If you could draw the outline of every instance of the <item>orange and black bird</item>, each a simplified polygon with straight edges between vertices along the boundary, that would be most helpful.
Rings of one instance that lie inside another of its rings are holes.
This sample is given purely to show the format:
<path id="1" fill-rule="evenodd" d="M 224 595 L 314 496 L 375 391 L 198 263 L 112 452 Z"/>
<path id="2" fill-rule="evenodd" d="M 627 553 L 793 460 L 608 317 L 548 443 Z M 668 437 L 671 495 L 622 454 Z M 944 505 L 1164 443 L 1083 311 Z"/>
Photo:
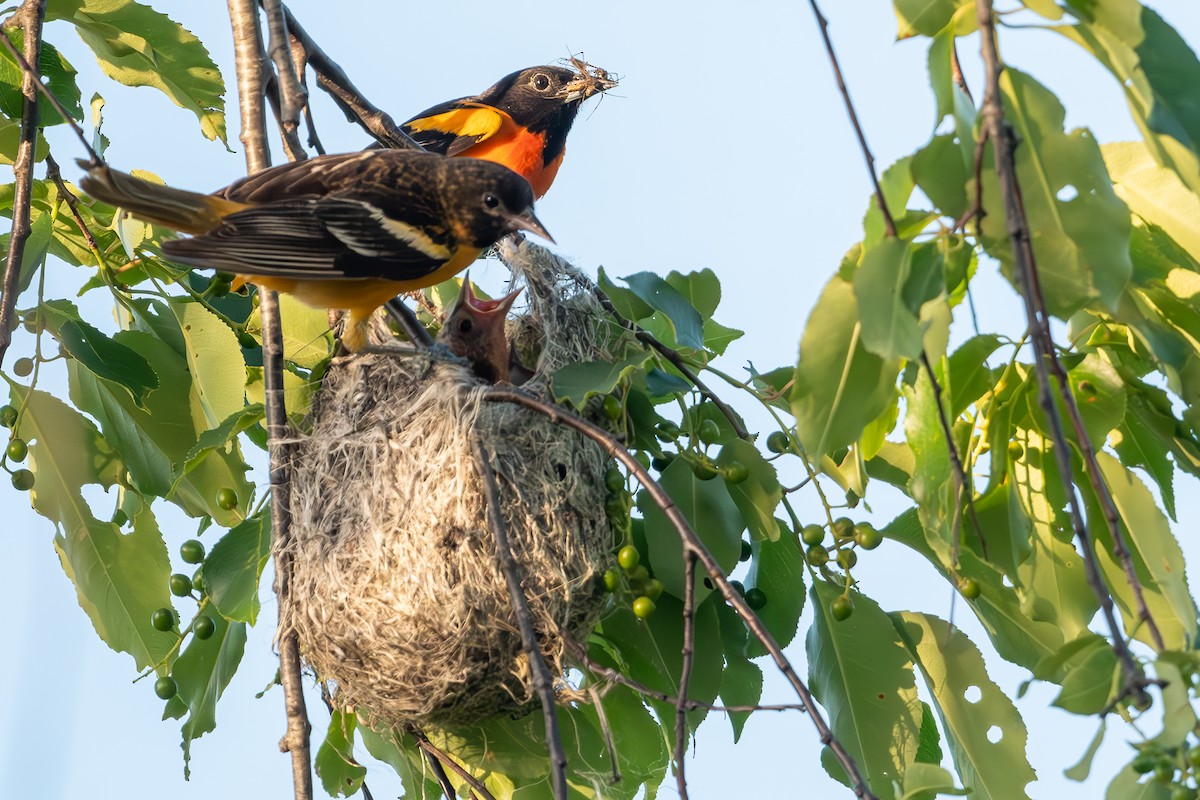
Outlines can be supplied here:
<path id="1" fill-rule="evenodd" d="M 101 164 L 79 162 L 88 173 L 80 185 L 90 196 L 124 209 L 140 219 L 194 235 L 161 243 L 164 254 L 173 261 L 230 272 L 268 288 L 288 293 L 309 305 L 349 311 L 342 339 L 347 351 L 359 350 L 366 342 L 365 325 L 377 308 L 400 293 L 435 285 L 468 267 L 485 249 L 509 233 L 525 229 L 553 241 L 532 211 L 534 197 L 528 181 L 506 167 L 477 159 L 449 159 L 436 153 L 398 150 L 372 150 L 348 154 L 328 155 L 264 169 L 208 196 L 145 181 Z"/>
<path id="2" fill-rule="evenodd" d="M 490 300 L 478 298 L 467 275 L 458 299 L 451 305 L 445 321 L 437 337 L 438 341 L 448 346 L 455 354 L 468 360 L 476 376 L 489 383 L 510 382 L 510 351 L 505 328 L 507 313 L 522 290 L 518 289 L 498 299 Z"/>
<path id="3" fill-rule="evenodd" d="M 605 71 L 572 58 L 574 69 L 560 66 L 535 66 L 512 73 L 479 95 L 452 100 L 433 107 L 407 121 L 401 128 L 426 149 L 449 156 L 465 156 L 493 161 L 505 165 L 528 180 L 536 198 L 541 198 L 552 184 L 564 157 L 566 140 L 583 100 L 617 86 L 617 82 Z"/>

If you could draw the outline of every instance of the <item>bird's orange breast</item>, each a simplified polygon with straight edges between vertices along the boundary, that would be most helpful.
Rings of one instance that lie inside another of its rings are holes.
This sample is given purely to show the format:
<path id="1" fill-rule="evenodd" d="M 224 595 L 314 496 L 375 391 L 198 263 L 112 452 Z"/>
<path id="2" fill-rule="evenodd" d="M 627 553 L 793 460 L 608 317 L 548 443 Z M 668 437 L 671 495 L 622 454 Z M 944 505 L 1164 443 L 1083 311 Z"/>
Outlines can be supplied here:
<path id="1" fill-rule="evenodd" d="M 498 132 L 463 151 L 459 155 L 492 161 L 504 165 L 526 178 L 529 182 L 536 198 L 540 198 L 546 193 L 553 182 L 563 159 L 563 152 L 549 163 L 545 163 L 545 136 L 541 133 L 534 133 L 517 125 L 507 117 Z"/>

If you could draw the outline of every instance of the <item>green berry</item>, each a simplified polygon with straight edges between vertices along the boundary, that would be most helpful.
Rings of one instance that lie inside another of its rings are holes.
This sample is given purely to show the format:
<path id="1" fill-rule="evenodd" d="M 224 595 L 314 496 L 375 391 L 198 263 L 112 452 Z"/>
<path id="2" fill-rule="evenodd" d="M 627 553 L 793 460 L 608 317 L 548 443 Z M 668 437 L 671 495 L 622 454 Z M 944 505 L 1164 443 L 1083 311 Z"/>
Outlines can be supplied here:
<path id="1" fill-rule="evenodd" d="M 611 395 L 605 395 L 602 401 L 602 411 L 605 417 L 615 421 L 621 417 L 623 409 L 621 401 L 615 396 Z"/>
<path id="2" fill-rule="evenodd" d="M 178 597 L 185 597 L 191 594 L 193 587 L 192 580 L 186 575 L 177 573 L 171 575 L 169 579 L 169 589 L 172 594 Z"/>
<path id="3" fill-rule="evenodd" d="M 175 680 L 168 676 L 162 676 L 155 681 L 154 690 L 156 695 L 163 700 L 169 700 L 176 695 L 178 688 Z"/>
<path id="4" fill-rule="evenodd" d="M 679 426 L 673 422 L 669 421 L 664 421 L 659 423 L 656 429 L 656 435 L 659 440 L 664 442 L 678 439 L 681 433 Z"/>
<path id="5" fill-rule="evenodd" d="M 197 639 L 204 640 L 210 639 L 215 631 L 215 623 L 212 618 L 206 615 L 200 615 L 192 622 L 192 633 Z"/>
<path id="6" fill-rule="evenodd" d="M 704 444 L 713 444 L 721 435 L 720 427 L 716 421 L 712 419 L 706 419 L 698 426 L 697 435 L 700 441 Z"/>
<path id="7" fill-rule="evenodd" d="M 174 627 L 175 621 L 175 616 L 172 609 L 163 607 L 156 610 L 152 613 L 151 622 L 153 628 L 159 631 L 169 631 Z"/>
<path id="8" fill-rule="evenodd" d="M 805 545 L 820 545 L 823 541 L 825 537 L 825 531 L 822 525 L 811 524 L 805 526 L 801 532 L 801 538 Z"/>
<path id="9" fill-rule="evenodd" d="M 637 548 L 632 545 L 626 545 L 619 550 L 617 557 L 617 562 L 627 573 L 631 573 L 638 565 L 640 560 L 640 554 Z"/>
<path id="10" fill-rule="evenodd" d="M 189 564 L 200 564 L 205 559 L 205 547 L 202 542 L 196 539 L 189 539 L 182 543 L 180 547 L 180 554 L 183 561 Z"/>
<path id="11" fill-rule="evenodd" d="M 749 471 L 745 464 L 739 461 L 734 460 L 725 465 L 722 470 L 724 478 L 727 484 L 734 485 L 740 484 L 746 481 L 749 476 Z"/>
<path id="12" fill-rule="evenodd" d="M 664 586 L 661 581 L 656 578 L 652 578 L 645 583 L 644 590 L 645 596 L 651 600 L 657 600 L 662 594 L 664 590 Z"/>
<path id="13" fill-rule="evenodd" d="M 23 357 L 16 360 L 13 365 L 13 373 L 19 377 L 26 377 L 32 373 L 34 364 L 31 358 Z"/>
<path id="14" fill-rule="evenodd" d="M 203 577 L 203 567 L 198 567 L 194 573 L 191 579 L 193 587 L 196 591 L 202 594 L 205 592 L 205 589 Z"/>
<path id="15" fill-rule="evenodd" d="M 848 595 L 840 595 L 831 602 L 830 608 L 830 612 L 833 618 L 837 621 L 844 621 L 852 615 L 854 608 L 853 602 Z"/>
<path id="16" fill-rule="evenodd" d="M 981 593 L 981 587 L 977 580 L 968 577 L 962 578 L 958 581 L 958 589 L 965 599 L 972 600 L 978 598 Z"/>
<path id="17" fill-rule="evenodd" d="M 806 559 L 809 564 L 814 567 L 820 567 L 826 564 L 829 559 L 829 552 L 823 545 L 815 544 L 809 547 L 806 552 Z"/>
<path id="18" fill-rule="evenodd" d="M 705 481 L 713 479 L 718 475 L 718 471 L 707 458 L 701 458 L 691 463 L 691 465 L 694 476 L 701 481 Z"/>
<path id="19" fill-rule="evenodd" d="M 625 488 L 625 482 L 624 477 L 620 470 L 614 466 L 608 468 L 605 474 L 605 484 L 606 488 L 610 494 L 616 494 Z"/>
<path id="20" fill-rule="evenodd" d="M 674 453 L 664 453 L 663 457 L 654 457 L 651 462 L 652 467 L 658 472 L 662 472 L 666 470 L 674 460 L 676 456 Z"/>
<path id="21" fill-rule="evenodd" d="M 1176 771 L 1174 766 L 1168 762 L 1162 761 L 1154 767 L 1154 780 L 1160 783 L 1169 783 L 1174 779 Z"/>
<path id="22" fill-rule="evenodd" d="M 871 523 L 865 522 L 860 522 L 855 525 L 853 533 L 853 537 L 856 544 L 860 547 L 866 550 L 872 550 L 878 547 L 883 541 L 883 536 Z"/>
<path id="23" fill-rule="evenodd" d="M 1193 767 L 1200 767 L 1200 746 L 1197 746 L 1190 749 L 1187 754 L 1187 762 Z"/>
<path id="24" fill-rule="evenodd" d="M 845 570 L 850 570 L 857 564 L 857 554 L 852 550 L 844 549 L 837 552 L 837 563 Z"/>
<path id="25" fill-rule="evenodd" d="M 648 580 L 650 576 L 647 568 L 644 564 L 639 564 L 627 573 L 631 581 L 637 581 L 644 582 Z"/>
<path id="26" fill-rule="evenodd" d="M 13 472 L 11 476 L 11 481 L 14 488 L 20 491 L 27 491 L 32 489 L 35 483 L 35 479 L 34 475 L 30 470 L 22 468 Z"/>
<path id="27" fill-rule="evenodd" d="M 18 412 L 14 407 L 6 404 L 0 407 L 0 426 L 11 428 L 17 422 Z"/>
<path id="28" fill-rule="evenodd" d="M 1170 796 L 1171 800 L 1196 800 L 1197 796 L 1197 789 L 1183 785 L 1177 785 L 1172 788 Z"/>
<path id="29" fill-rule="evenodd" d="M 1010 441 L 1007 446 L 1007 450 L 1010 460 L 1017 461 L 1024 455 L 1024 447 L 1020 442 Z"/>
<path id="30" fill-rule="evenodd" d="M 224 487 L 219 489 L 216 495 L 216 502 L 219 508 L 226 510 L 232 510 L 238 506 L 239 499 L 235 490 L 229 487 Z"/>
<path id="31" fill-rule="evenodd" d="M 752 543 L 746 540 L 742 540 L 740 546 L 739 561 L 746 562 L 744 561 L 749 561 L 753 554 L 753 548 Z"/>
<path id="32" fill-rule="evenodd" d="M 618 588 L 620 584 L 620 580 L 618 572 L 613 569 L 607 569 L 603 575 L 603 584 L 605 589 L 609 592 L 615 592 Z"/>
<path id="33" fill-rule="evenodd" d="M 643 468 L 648 469 L 651 467 L 652 463 L 650 455 L 643 451 L 639 451 L 636 456 L 637 460 Z"/>
<path id="34" fill-rule="evenodd" d="M 777 454 L 781 454 L 789 451 L 791 447 L 791 441 L 789 436 L 782 431 L 773 431 L 767 438 L 766 444 L 769 451 Z"/>
<path id="35" fill-rule="evenodd" d="M 652 615 L 656 609 L 656 603 L 646 595 L 635 599 L 632 604 L 632 610 L 635 616 L 641 619 L 645 619 Z"/>
<path id="36" fill-rule="evenodd" d="M 20 462 L 24 461 L 28 453 L 28 448 L 26 442 L 19 438 L 14 437 L 10 441 L 6 449 L 6 453 L 8 458 L 16 462 Z"/>
<path id="37" fill-rule="evenodd" d="M 1131 761 L 1131 767 L 1133 771 L 1139 774 L 1145 774 L 1153 771 L 1158 764 L 1159 760 L 1156 754 L 1148 752 L 1141 752 Z"/>
<path id="38" fill-rule="evenodd" d="M 729 582 L 731 587 L 740 595 L 744 597 L 746 592 L 745 586 L 741 581 L 735 580 L 730 580 Z"/>
<path id="39" fill-rule="evenodd" d="M 831 529 L 834 535 L 835 541 L 842 541 L 852 539 L 855 525 L 852 520 L 846 517 L 839 517 L 833 521 Z"/>
<path id="40" fill-rule="evenodd" d="M 761 589 L 755 587 L 746 590 L 744 596 L 746 603 L 751 609 L 756 611 L 761 609 L 767 604 L 767 598 L 765 594 Z"/>

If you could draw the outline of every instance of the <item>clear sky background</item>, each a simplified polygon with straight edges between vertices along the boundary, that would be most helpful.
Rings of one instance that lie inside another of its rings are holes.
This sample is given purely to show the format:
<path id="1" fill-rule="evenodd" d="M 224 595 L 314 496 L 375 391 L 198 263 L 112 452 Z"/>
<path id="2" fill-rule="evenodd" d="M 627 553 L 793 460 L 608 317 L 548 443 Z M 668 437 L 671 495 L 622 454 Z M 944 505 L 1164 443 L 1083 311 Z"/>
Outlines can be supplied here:
<path id="1" fill-rule="evenodd" d="M 565 254 L 593 273 L 601 265 L 614 275 L 712 267 L 724 285 L 719 321 L 747 330 L 721 364 L 737 374 L 749 359 L 761 370 L 795 362 L 800 332 L 813 300 L 847 248 L 859 239 L 870 186 L 807 4 L 800 2 L 475 2 L 405 3 L 296 0 L 290 4 L 300 21 L 371 99 L 401 119 L 444 99 L 480 91 L 507 72 L 577 53 L 623 77 L 614 95 L 588 104 L 572 132 L 565 166 L 538 212 Z M 218 711 L 218 728 L 193 745 L 192 780 L 183 782 L 178 721 L 159 722 L 162 706 L 147 680 L 132 686 L 133 662 L 99 642 L 53 552 L 51 524 L 30 511 L 26 495 L 5 488 L 0 493 L 4 532 L 0 602 L 8 620 L 0 674 L 0 799 L 290 797 L 290 761 L 276 749 L 284 726 L 281 691 L 254 699 L 276 670 L 271 644 L 275 605 L 265 581 L 260 626 L 251 632 L 244 660 Z M 891 3 L 880 0 L 826 0 L 825 10 L 859 113 L 881 168 L 926 143 L 935 123 L 922 39 L 896 43 Z M 94 90 L 105 95 L 109 158 L 116 167 L 148 169 L 183 187 L 212 190 L 244 174 L 244 159 L 200 138 L 193 117 L 150 89 L 127 90 L 104 79 L 68 25 L 55 22 L 45 34 L 80 69 L 85 101 Z M 808 718 L 794 714 L 757 714 L 735 747 L 726 721 L 713 717 L 702 727 L 688 769 L 691 797 L 850 797 L 819 766 L 820 745 Z M 1089 126 L 1102 142 L 1137 137 L 1115 81 L 1072 44 L 1051 32 L 1004 30 L 1001 55 L 1051 87 L 1067 107 L 1067 127 Z M 1029 787 L 1031 798 L 1094 799 L 1130 752 L 1122 739 L 1133 733 L 1114 723 L 1089 783 L 1080 786 L 1061 777 L 1093 736 L 1097 722 L 1047 708 L 1056 688 L 1035 685 L 1019 704 L 1029 729 L 1028 755 L 1040 778 Z M 927 565 L 893 543 L 863 557 L 854 574 L 886 610 L 917 609 L 948 617 L 952 592 Z M 209 47 L 230 85 L 230 138 L 236 150 L 237 119 L 228 20 L 223 2 L 160 0 L 155 5 L 194 31 Z M 1013 293 L 985 265 L 975 286 L 982 328 L 1018 331 L 1024 326 Z M 316 104 L 318 128 L 330 153 L 361 148 L 368 140 L 321 97 Z M 993 679 L 1013 695 L 1027 673 L 999 661 L 961 603 L 954 619 L 983 647 Z M 1195 46 L 1200 44 L 1200 5 L 1193 0 L 1159 0 L 1153 6 Z M 1200 513 L 1193 491 L 1181 484 L 1179 531 L 1193 571 L 1200 558 L 1195 536 Z M 48 279 L 47 296 L 70 296 L 87 276 L 55 263 Z M 195 530 L 193 522 L 164 511 L 160 515 L 172 554 Z M 367 776 L 375 798 L 398 796 L 399 783 L 386 767 Z M 765 664 L 765 702 L 793 702 L 790 691 Z M 972 88 L 982 87 L 973 36 L 960 44 Z M 871 496 L 876 522 L 885 522 L 900 508 L 892 498 Z M 60 135 L 50 137 L 59 161 L 68 166 L 78 146 Z M 309 703 L 317 744 L 328 719 L 319 702 Z M 494 264 L 471 275 L 496 287 L 506 272 Z M 795 663 L 804 664 L 802 639 L 787 651 Z M 105 298 L 96 292 L 93 316 L 103 316 Z M 14 357 L 31 344 L 26 336 L 14 345 Z M 669 778 L 660 796 L 677 793 Z M 51 378 L 42 388 L 63 391 Z"/>

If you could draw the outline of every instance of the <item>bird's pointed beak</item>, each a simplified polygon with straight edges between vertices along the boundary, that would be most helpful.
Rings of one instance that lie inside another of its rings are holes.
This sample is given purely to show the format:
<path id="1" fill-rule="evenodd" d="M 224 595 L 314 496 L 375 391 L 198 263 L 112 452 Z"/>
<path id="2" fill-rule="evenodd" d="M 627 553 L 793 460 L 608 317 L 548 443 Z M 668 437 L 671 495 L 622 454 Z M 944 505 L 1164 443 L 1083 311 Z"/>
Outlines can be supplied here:
<path id="1" fill-rule="evenodd" d="M 478 315 L 492 317 L 505 317 L 519 295 L 523 290 L 523 286 L 497 299 L 488 300 L 479 298 L 475 293 L 473 287 L 469 279 L 464 279 L 463 300 L 465 306 Z"/>
<path id="2" fill-rule="evenodd" d="M 525 213 L 509 217 L 509 228 L 511 233 L 520 230 L 530 231 L 545 239 L 553 244 L 557 244 L 554 239 L 545 228 L 533 213 L 532 209 L 528 209 Z"/>

